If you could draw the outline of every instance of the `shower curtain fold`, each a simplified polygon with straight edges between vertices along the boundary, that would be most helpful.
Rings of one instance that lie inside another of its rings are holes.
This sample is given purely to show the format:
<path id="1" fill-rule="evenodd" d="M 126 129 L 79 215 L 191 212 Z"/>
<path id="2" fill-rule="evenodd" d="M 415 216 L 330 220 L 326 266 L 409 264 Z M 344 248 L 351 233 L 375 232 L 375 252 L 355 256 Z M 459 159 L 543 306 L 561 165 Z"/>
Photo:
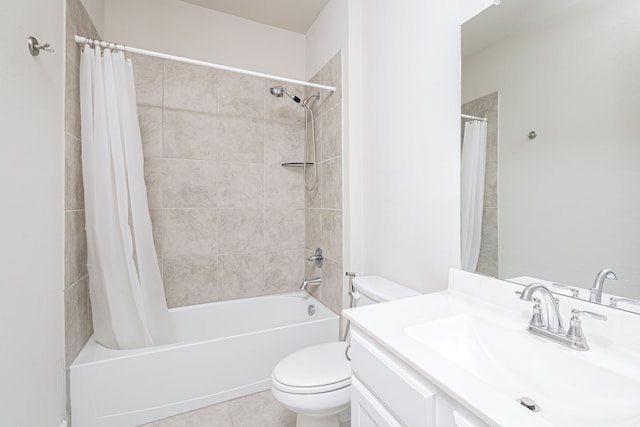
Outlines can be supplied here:
<path id="1" fill-rule="evenodd" d="M 487 125 L 485 121 L 476 120 L 465 123 L 461 160 L 461 268 L 466 271 L 476 271 L 480 253 L 484 195 L 486 153 Z"/>
<path id="2" fill-rule="evenodd" d="M 121 52 L 113 53 L 107 48 L 103 53 L 85 45 L 81 56 L 80 73 L 82 159 L 85 200 L 86 232 L 87 236 L 89 283 L 95 339 L 106 347 L 125 349 L 163 344 L 172 341 L 173 333 L 166 303 L 162 281 L 153 240 L 144 179 L 142 146 L 137 114 L 132 65 Z"/>

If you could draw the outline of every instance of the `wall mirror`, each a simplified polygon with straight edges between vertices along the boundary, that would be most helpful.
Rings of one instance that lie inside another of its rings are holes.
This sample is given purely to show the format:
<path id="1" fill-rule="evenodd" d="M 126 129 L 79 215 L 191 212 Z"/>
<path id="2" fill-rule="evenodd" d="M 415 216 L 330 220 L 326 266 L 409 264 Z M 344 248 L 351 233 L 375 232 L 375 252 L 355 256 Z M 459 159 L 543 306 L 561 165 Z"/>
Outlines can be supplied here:
<path id="1" fill-rule="evenodd" d="M 473 271 L 524 284 L 535 282 L 553 283 L 575 287 L 580 298 L 587 299 L 597 273 L 606 268 L 613 270 L 618 280 L 605 280 L 602 304 L 609 305 L 611 295 L 640 300 L 640 72 L 640 3 L 636 0 L 503 0 L 502 4 L 488 8 L 462 26 L 462 113 L 487 118 L 487 137 L 483 210 L 479 259 Z M 624 301 L 619 308 L 640 313 L 640 307 Z M 555 286 L 552 290 L 568 295 L 570 290 Z"/>

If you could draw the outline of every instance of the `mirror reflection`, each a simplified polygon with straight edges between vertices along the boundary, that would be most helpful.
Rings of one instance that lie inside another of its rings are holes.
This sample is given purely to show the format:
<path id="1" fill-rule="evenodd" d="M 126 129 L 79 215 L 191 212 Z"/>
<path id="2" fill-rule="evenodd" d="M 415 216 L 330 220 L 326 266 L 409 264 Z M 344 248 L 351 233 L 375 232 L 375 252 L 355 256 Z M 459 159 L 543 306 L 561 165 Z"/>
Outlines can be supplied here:
<path id="1" fill-rule="evenodd" d="M 465 154 L 467 139 L 473 142 L 473 129 L 467 129 L 475 120 L 463 118 L 462 181 L 462 228 L 463 268 L 525 284 L 539 282 L 552 286 L 553 291 L 589 300 L 592 296 L 591 288 L 601 296 L 601 303 L 609 306 L 611 295 L 640 301 L 640 77 L 640 3 L 636 0 L 504 0 L 501 5 L 491 7 L 462 26 L 462 114 L 486 118 L 486 141 L 482 176 L 474 181 L 464 174 L 478 177 L 478 156 L 472 142 L 468 145 L 472 154 Z M 474 185 L 464 185 L 465 181 L 477 184 L 475 194 L 481 194 L 481 216 L 474 220 Z M 640 312 L 640 307 L 622 299 L 619 308 Z"/>

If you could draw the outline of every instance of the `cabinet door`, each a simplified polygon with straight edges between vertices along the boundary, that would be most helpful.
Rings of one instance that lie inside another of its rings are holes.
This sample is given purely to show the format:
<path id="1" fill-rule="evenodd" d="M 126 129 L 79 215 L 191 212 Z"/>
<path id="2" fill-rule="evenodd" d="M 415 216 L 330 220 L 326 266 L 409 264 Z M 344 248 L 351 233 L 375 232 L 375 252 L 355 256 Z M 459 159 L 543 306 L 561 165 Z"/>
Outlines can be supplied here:
<path id="1" fill-rule="evenodd" d="M 351 427 L 403 427 L 384 407 L 366 388 L 356 377 L 352 377 L 351 406 Z"/>

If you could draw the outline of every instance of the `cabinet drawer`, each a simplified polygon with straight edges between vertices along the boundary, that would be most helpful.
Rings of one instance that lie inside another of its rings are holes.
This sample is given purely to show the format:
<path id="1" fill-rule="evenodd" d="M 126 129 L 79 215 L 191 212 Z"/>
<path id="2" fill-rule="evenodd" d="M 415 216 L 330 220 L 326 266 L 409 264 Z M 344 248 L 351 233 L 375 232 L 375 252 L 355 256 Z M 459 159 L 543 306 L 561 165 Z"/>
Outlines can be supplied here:
<path id="1" fill-rule="evenodd" d="M 402 427 L 392 415 L 387 410 L 366 388 L 357 378 L 352 378 L 351 421 L 351 427 Z"/>
<path id="2" fill-rule="evenodd" d="M 358 378 L 379 401 L 383 402 L 387 408 L 403 425 L 414 426 L 435 427 L 435 391 L 413 373 L 398 360 L 378 345 L 370 341 L 355 329 L 351 335 L 351 348 L 350 353 L 354 376 Z"/>

